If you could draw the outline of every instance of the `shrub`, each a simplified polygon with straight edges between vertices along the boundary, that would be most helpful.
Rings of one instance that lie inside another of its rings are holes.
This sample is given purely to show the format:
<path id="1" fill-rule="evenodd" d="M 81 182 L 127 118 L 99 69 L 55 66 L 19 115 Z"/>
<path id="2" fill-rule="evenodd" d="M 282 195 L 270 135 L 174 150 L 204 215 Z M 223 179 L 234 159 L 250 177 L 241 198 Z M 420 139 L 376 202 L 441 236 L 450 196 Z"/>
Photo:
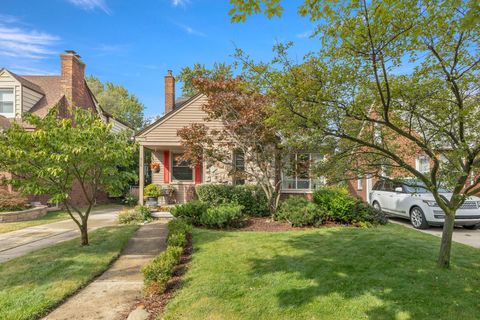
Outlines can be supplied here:
<path id="1" fill-rule="evenodd" d="M 349 223 L 354 222 L 356 215 L 354 211 L 354 208 L 358 200 L 349 195 L 347 188 L 331 187 L 324 187 L 315 191 L 313 195 L 314 204 L 317 204 L 320 209 L 325 212 L 325 218 L 328 220 L 343 223 Z"/>
<path id="2" fill-rule="evenodd" d="M 142 267 L 141 271 L 144 275 L 144 280 L 145 284 L 149 286 L 153 283 L 155 283 L 158 293 L 162 293 L 165 289 L 166 285 L 168 281 L 171 277 L 173 268 L 177 265 L 183 252 L 183 248 L 178 246 L 168 246 L 167 249 L 154 258 L 152 262 Z"/>
<path id="3" fill-rule="evenodd" d="M 215 206 L 227 203 L 238 203 L 244 207 L 244 213 L 253 216 L 264 216 L 269 214 L 267 198 L 262 190 L 256 186 L 250 185 L 238 185 L 238 186 L 219 184 L 204 184 L 196 187 L 196 192 L 199 200 L 204 202 L 211 206 Z"/>
<path id="4" fill-rule="evenodd" d="M 355 204 L 353 211 L 357 217 L 357 222 L 367 222 L 373 224 L 387 224 L 388 220 L 387 216 L 381 211 L 377 210 L 368 204 L 360 200 Z"/>
<path id="5" fill-rule="evenodd" d="M 140 206 L 136 207 L 136 209 L 141 215 L 142 216 L 144 221 L 148 221 L 152 220 L 152 217 L 151 210 L 149 207 L 145 206 Z"/>
<path id="6" fill-rule="evenodd" d="M 151 212 L 149 208 L 144 206 L 139 206 L 133 209 L 124 209 L 119 213 L 118 218 L 120 224 L 134 224 L 141 223 L 143 222 L 152 220 Z"/>
<path id="7" fill-rule="evenodd" d="M 9 192 L 6 190 L 0 189 L 0 212 L 3 211 L 13 211 L 22 210 L 26 208 L 26 204 L 27 200 L 25 196 L 18 192 Z"/>
<path id="8" fill-rule="evenodd" d="M 242 206 L 234 203 L 227 204 L 223 204 L 209 208 L 201 217 L 200 222 L 203 226 L 218 228 L 239 226 L 237 225 L 244 221 L 245 217 Z"/>
<path id="9" fill-rule="evenodd" d="M 138 205 L 138 198 L 135 196 L 131 194 L 126 194 L 123 201 L 124 204 L 130 207 L 134 207 L 137 203 Z"/>
<path id="10" fill-rule="evenodd" d="M 234 187 L 232 185 L 216 184 L 203 184 L 205 185 L 200 185 L 196 187 L 196 193 L 200 201 L 207 203 L 211 206 L 215 206 L 221 204 L 231 202 L 231 199 Z"/>
<path id="11" fill-rule="evenodd" d="M 150 184 L 144 188 L 144 196 L 149 197 L 154 197 L 158 198 L 161 194 L 161 187 L 152 183 L 153 184 Z"/>
<path id="12" fill-rule="evenodd" d="M 171 220 L 168 224 L 169 236 L 172 234 L 178 234 L 178 233 L 182 234 L 186 234 L 190 232 L 192 228 L 190 224 L 186 220 L 181 218 Z"/>
<path id="13" fill-rule="evenodd" d="M 175 246 L 184 248 L 187 243 L 187 238 L 186 234 L 180 233 L 176 233 L 172 234 L 169 234 L 169 235 L 167 239 L 167 246 Z"/>
<path id="14" fill-rule="evenodd" d="M 279 210 L 275 214 L 275 220 L 285 221 L 289 222 L 293 226 L 297 227 L 308 226 L 318 226 L 324 223 L 324 218 L 325 214 L 318 206 L 313 203 L 302 197 L 296 196 L 292 196 L 288 198 L 288 199 L 281 203 Z"/>
<path id="15" fill-rule="evenodd" d="M 123 209 L 118 215 L 118 220 L 120 224 L 134 224 L 139 223 L 143 221 L 143 217 L 140 212 L 134 209 Z"/>
<path id="16" fill-rule="evenodd" d="M 186 219 L 190 223 L 196 225 L 200 225 L 200 219 L 205 212 L 209 209 L 207 204 L 200 201 L 192 201 L 184 204 L 177 205 L 171 209 L 170 213 L 177 218 L 182 218 Z"/>
<path id="17" fill-rule="evenodd" d="M 270 214 L 268 207 L 268 201 L 264 191 L 257 186 L 251 185 L 238 185 L 233 188 L 231 200 L 232 202 L 236 202 L 244 207 L 244 213 L 251 216 L 266 216 Z"/>
<path id="18" fill-rule="evenodd" d="M 314 192 L 314 202 L 326 213 L 325 217 L 327 220 L 342 223 L 360 223 L 383 224 L 387 223 L 387 217 L 381 212 L 376 210 L 361 200 L 353 197 L 349 194 L 347 189 L 335 187 L 324 187 Z"/>

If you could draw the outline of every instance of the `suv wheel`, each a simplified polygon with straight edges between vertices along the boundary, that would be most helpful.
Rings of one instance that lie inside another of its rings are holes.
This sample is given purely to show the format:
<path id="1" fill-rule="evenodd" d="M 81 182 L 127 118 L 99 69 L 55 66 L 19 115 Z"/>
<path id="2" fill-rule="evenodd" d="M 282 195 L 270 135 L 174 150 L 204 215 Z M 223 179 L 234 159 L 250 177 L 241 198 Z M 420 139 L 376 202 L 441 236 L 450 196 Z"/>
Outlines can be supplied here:
<path id="1" fill-rule="evenodd" d="M 375 200 L 372 204 L 372 207 L 376 210 L 381 212 L 382 211 L 381 208 L 380 204 L 376 201 Z"/>
<path id="2" fill-rule="evenodd" d="M 422 210 L 420 207 L 413 207 L 410 211 L 410 220 L 413 227 L 417 229 L 427 229 L 429 226 Z"/>

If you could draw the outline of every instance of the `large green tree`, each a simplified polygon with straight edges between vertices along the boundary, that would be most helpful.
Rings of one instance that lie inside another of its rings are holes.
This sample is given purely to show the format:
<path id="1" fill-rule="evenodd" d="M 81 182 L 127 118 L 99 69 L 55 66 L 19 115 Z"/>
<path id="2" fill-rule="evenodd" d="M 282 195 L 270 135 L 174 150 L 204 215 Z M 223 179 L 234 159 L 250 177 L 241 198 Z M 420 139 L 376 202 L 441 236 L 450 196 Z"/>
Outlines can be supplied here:
<path id="1" fill-rule="evenodd" d="M 106 111 L 129 125 L 133 128 L 138 130 L 142 128 L 146 125 L 146 120 L 144 116 L 144 105 L 139 101 L 138 97 L 128 91 L 124 86 L 108 82 L 103 83 L 97 78 L 91 75 L 86 78 L 88 86 L 98 101 L 101 107 Z"/>
<path id="2" fill-rule="evenodd" d="M 449 267 L 455 214 L 466 199 L 480 191 L 480 112 L 479 81 L 480 59 L 480 19 L 478 2 L 449 0 L 435 1 L 369 1 L 337 0 L 314 1 L 306 0 L 299 6 L 299 13 L 317 23 L 316 35 L 322 42 L 321 51 L 311 54 L 300 64 L 290 61 L 283 46 L 278 47 L 277 70 L 264 71 L 262 75 L 268 78 L 269 90 L 276 96 L 274 121 L 289 135 L 312 137 L 320 141 L 325 137 L 331 137 L 341 147 L 343 159 L 350 157 L 345 163 L 353 163 L 371 173 L 400 172 L 418 179 L 432 192 L 438 206 L 446 213 L 438 262 L 439 267 Z M 251 1 L 233 0 L 232 16 L 234 21 L 244 21 L 249 14 L 265 11 L 269 16 L 280 15 L 283 11 L 279 0 L 265 0 Z M 423 153 L 431 163 L 431 169 L 427 172 L 420 171 L 411 160 L 416 153 Z M 447 197 L 441 195 L 440 188 L 446 184 L 453 192 Z"/>
<path id="3" fill-rule="evenodd" d="M 88 218 L 100 192 L 106 192 L 112 195 L 120 194 L 126 185 L 136 178 L 136 174 L 124 169 L 130 167 L 134 159 L 134 145 L 130 143 L 127 134 L 114 134 L 111 130 L 111 125 L 105 123 L 95 114 L 79 108 L 70 111 L 72 117 L 65 119 L 58 116 L 57 108 L 53 108 L 46 117 L 42 118 L 34 115 L 27 115 L 25 121 L 36 128 L 32 133 L 14 122 L 10 129 L 0 133 L 0 171 L 12 173 L 13 178 L 4 182 L 10 184 L 25 194 L 42 195 L 48 195 L 51 203 L 61 203 L 79 228 L 81 232 L 81 245 L 88 245 Z M 86 208 L 79 208 L 72 203 L 71 195 L 74 185 L 78 185 L 87 204 Z"/>
<path id="4" fill-rule="evenodd" d="M 198 93 L 199 89 L 194 85 L 194 79 L 199 78 L 204 78 L 214 80 L 230 79 L 233 77 L 232 66 L 228 65 L 224 63 L 215 63 L 211 69 L 206 68 L 204 64 L 197 63 L 190 67 L 183 67 L 176 79 L 183 83 L 182 88 L 182 96 L 186 97 L 190 97 Z"/>

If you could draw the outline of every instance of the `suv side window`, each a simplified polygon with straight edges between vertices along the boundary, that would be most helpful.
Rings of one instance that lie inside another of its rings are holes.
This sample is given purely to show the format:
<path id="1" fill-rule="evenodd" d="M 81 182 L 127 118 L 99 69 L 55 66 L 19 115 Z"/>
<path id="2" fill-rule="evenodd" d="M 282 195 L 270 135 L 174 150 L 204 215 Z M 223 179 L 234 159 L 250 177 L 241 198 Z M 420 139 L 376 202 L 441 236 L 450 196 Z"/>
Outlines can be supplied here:
<path id="1" fill-rule="evenodd" d="M 393 182 L 389 180 L 385 180 L 384 183 L 383 187 L 383 191 L 393 192 L 394 191 L 394 187 Z"/>
<path id="2" fill-rule="evenodd" d="M 375 184 L 373 188 L 373 190 L 381 191 L 383 187 L 383 182 L 385 181 L 381 180 L 378 180 Z"/>

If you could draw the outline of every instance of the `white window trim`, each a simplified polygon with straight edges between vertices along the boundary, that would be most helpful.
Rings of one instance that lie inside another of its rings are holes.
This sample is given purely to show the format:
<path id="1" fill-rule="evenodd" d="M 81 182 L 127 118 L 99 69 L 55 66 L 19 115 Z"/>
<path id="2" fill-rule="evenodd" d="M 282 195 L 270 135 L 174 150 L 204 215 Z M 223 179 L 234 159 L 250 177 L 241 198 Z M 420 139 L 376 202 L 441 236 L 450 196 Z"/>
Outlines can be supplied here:
<path id="1" fill-rule="evenodd" d="M 416 170 L 420 172 L 421 173 L 428 173 L 430 170 L 430 163 L 428 157 L 424 155 L 417 155 L 415 159 L 415 162 Z M 428 164 L 427 166 L 427 170 L 421 170 L 420 165 L 421 158 L 423 161 L 423 159 L 427 160 Z"/>
<path id="2" fill-rule="evenodd" d="M 357 178 L 357 190 L 361 191 L 362 189 L 363 191 L 363 178 Z"/>
<path id="3" fill-rule="evenodd" d="M 178 184 L 187 183 L 193 183 L 195 178 L 195 167 L 191 168 L 192 172 L 192 179 L 190 180 L 180 180 L 174 179 L 173 172 L 173 165 L 174 155 L 177 154 L 181 154 L 184 152 L 175 152 L 169 151 L 170 155 L 170 160 L 169 158 L 170 164 L 170 182 L 173 183 Z"/>
<path id="4" fill-rule="evenodd" d="M 281 190 L 280 188 L 280 193 L 313 193 L 315 189 L 312 188 L 313 182 L 316 179 L 312 179 L 312 177 L 309 177 L 309 188 L 294 188 L 290 189 L 286 188 L 283 187 L 283 183 L 285 179 L 285 175 L 282 169 L 281 175 L 282 179 Z M 312 157 L 314 154 L 318 154 L 319 153 L 302 152 L 295 152 L 297 153 L 293 153 L 296 158 L 298 154 L 306 154 L 308 153 L 309 157 L 309 161 L 312 161 Z M 323 176 L 318 179 L 325 180 Z M 321 157 L 324 158 L 324 157 L 325 156 Z"/>
<path id="5" fill-rule="evenodd" d="M 13 89 L 13 94 L 12 92 L 13 98 L 13 112 L 11 113 L 1 113 L 0 111 L 0 115 L 5 117 L 8 118 L 15 118 L 16 116 L 16 90 L 15 85 L 12 89 L 12 87 L 0 87 L 0 91 L 1 89 L 5 89 L 8 90 Z"/>

